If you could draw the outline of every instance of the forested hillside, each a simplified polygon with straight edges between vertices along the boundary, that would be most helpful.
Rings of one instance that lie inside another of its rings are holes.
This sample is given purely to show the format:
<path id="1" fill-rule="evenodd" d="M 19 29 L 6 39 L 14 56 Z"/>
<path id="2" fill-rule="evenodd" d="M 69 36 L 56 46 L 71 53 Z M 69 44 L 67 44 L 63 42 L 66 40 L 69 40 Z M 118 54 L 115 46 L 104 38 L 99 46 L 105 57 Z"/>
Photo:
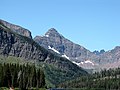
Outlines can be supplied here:
<path id="1" fill-rule="evenodd" d="M 85 70 L 78 66 L 73 63 L 67 59 L 55 54 L 50 52 L 43 47 L 36 43 L 32 38 L 26 37 L 25 31 L 23 34 L 21 34 L 18 32 L 13 32 L 16 30 L 14 30 L 15 25 L 8 24 L 4 24 L 4 23 L 0 21 L 0 63 L 6 62 L 4 63 L 9 63 L 9 62 L 13 64 L 18 62 L 18 63 L 22 62 L 22 64 L 25 64 L 26 62 L 30 62 L 35 64 L 38 68 L 42 68 L 45 74 L 45 78 L 47 87 L 55 87 L 55 85 L 59 84 L 68 80 L 75 79 L 75 78 L 83 75 L 87 75 L 88 74 Z M 20 73 L 22 73 L 21 75 L 24 73 L 22 72 Z M 29 36 L 30 34 L 26 35 Z M 33 73 L 33 71 L 30 72 Z M 29 73 L 28 71 L 27 73 Z"/>
<path id="2" fill-rule="evenodd" d="M 118 69 L 114 69 L 104 70 L 100 72 L 98 72 L 88 76 L 83 76 L 78 78 L 74 80 L 68 81 L 59 85 L 60 88 L 78 88 L 90 90 L 120 90 L 120 68 L 116 68 Z"/>
<path id="3" fill-rule="evenodd" d="M 34 88 L 32 87 L 37 88 L 45 87 L 45 77 L 44 73 L 40 68 L 38 69 L 39 68 L 36 69 L 35 65 L 30 65 L 26 64 L 22 65 L 18 64 L 7 64 L 3 63 L 5 64 L 0 64 L 0 87 L 13 87 L 11 88 L 16 87 L 22 90 L 24 90 L 30 88 Z"/>

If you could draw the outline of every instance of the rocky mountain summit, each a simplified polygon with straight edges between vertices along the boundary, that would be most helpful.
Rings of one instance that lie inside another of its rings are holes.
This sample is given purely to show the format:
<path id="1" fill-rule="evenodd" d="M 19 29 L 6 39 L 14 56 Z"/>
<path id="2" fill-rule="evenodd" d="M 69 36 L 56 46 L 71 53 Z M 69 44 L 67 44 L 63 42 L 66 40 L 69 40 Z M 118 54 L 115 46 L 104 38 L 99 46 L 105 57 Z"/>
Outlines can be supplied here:
<path id="1" fill-rule="evenodd" d="M 60 57 L 64 57 L 68 59 L 79 66 L 84 68 L 87 69 L 93 69 L 100 68 L 98 69 L 105 68 L 111 68 L 118 67 L 120 64 L 120 59 L 119 61 L 120 55 L 120 48 L 118 47 L 115 48 L 115 49 L 108 51 L 105 52 L 105 50 L 97 51 L 92 52 L 88 50 L 82 46 L 79 45 L 74 43 L 71 41 L 65 38 L 65 37 L 58 33 L 56 29 L 52 28 L 47 31 L 49 32 L 46 32 L 44 36 L 36 36 L 34 39 L 39 45 L 44 47 L 49 50 L 50 49 L 55 52 L 59 54 L 60 55 L 62 56 Z"/>
<path id="2" fill-rule="evenodd" d="M 52 48 L 52 52 L 53 51 L 59 54 L 60 55 L 62 56 L 60 57 L 64 57 L 70 60 L 74 63 L 85 68 L 93 68 L 93 67 L 97 65 L 93 64 L 93 60 L 95 62 L 99 62 L 97 61 L 96 60 L 97 56 L 96 55 L 85 48 L 84 47 L 74 43 L 71 41 L 65 38 L 65 37 L 58 33 L 56 29 L 52 28 L 48 30 L 49 31 L 45 33 L 45 36 L 36 36 L 34 39 L 39 45 L 44 47 L 49 50 L 50 49 Z M 87 67 L 86 66 L 85 64 L 87 64 Z"/>
<path id="3" fill-rule="evenodd" d="M 110 68 L 119 67 L 120 65 L 120 46 L 118 46 L 111 50 L 107 51 L 104 50 L 91 52 L 82 46 L 74 43 L 71 41 L 67 39 L 55 29 L 53 28 L 49 29 L 48 32 L 46 32 L 44 36 L 36 36 L 33 41 L 32 39 L 31 32 L 28 30 L 21 27 L 17 25 L 12 24 L 2 20 L 0 20 L 0 48 L 0 54 L 8 56 L 15 56 L 24 58 L 29 59 L 41 61 L 46 61 L 51 62 L 50 60 L 54 61 L 55 60 L 49 58 L 53 56 L 58 56 L 61 60 L 62 56 L 64 59 L 67 59 L 73 63 L 77 65 L 86 69 L 92 69 Z M 51 53 L 48 52 L 50 51 Z"/>
<path id="4" fill-rule="evenodd" d="M 45 36 L 36 36 L 34 39 L 38 44 L 46 48 L 47 49 L 51 48 L 49 47 L 53 48 L 59 52 L 56 53 L 63 55 L 67 55 L 65 56 L 69 57 L 69 59 L 79 59 L 81 62 L 83 58 L 85 61 L 89 55 L 92 55 L 93 53 L 83 47 L 79 45 L 74 43 L 71 41 L 67 39 L 56 31 L 54 28 L 52 28 L 47 31 L 49 32 L 46 32 Z"/>
<path id="5" fill-rule="evenodd" d="M 19 58 L 25 61 L 22 62 L 24 63 L 26 61 L 30 62 L 31 61 L 35 64 L 43 64 L 43 67 L 45 71 L 46 77 L 49 82 L 53 84 L 57 84 L 66 81 L 64 80 L 69 80 L 82 75 L 86 75 L 87 73 L 86 71 L 74 64 L 70 61 L 65 58 L 59 57 L 59 55 L 56 55 L 50 52 L 43 47 L 37 44 L 34 40 L 23 34 L 22 35 L 18 32 L 14 32 L 14 30 L 10 28 L 9 28 L 1 22 L 0 23 L 0 56 L 3 57 L 2 60 L 0 59 L 1 62 L 7 60 L 4 58 L 8 57 Z M 18 58 L 17 60 L 19 60 Z"/>
<path id="6" fill-rule="evenodd" d="M 0 23 L 1 23 L 8 28 L 12 30 L 12 31 L 24 36 L 28 37 L 32 39 L 32 36 L 30 31 L 24 28 L 23 28 L 20 26 L 13 24 L 10 23 L 6 21 L 0 19 Z"/>
<path id="7" fill-rule="evenodd" d="M 105 50 L 103 49 L 99 51 L 94 50 L 96 51 L 93 51 L 94 54 L 99 55 L 105 53 Z"/>
<path id="8" fill-rule="evenodd" d="M 55 59 L 63 59 L 65 58 L 61 58 L 57 56 L 56 56 L 48 51 L 44 48 L 40 46 L 33 40 L 27 37 L 23 36 L 19 35 L 21 34 L 15 33 L 13 32 L 12 29 L 7 28 L 3 23 L 0 23 L 0 55 L 8 56 L 12 56 L 21 57 L 28 60 L 35 60 L 48 62 L 52 62 L 52 60 L 55 61 Z"/>
<path id="9" fill-rule="evenodd" d="M 115 68 L 120 67 L 120 46 L 116 46 L 114 49 L 104 52 L 106 53 L 101 54 L 99 59 L 101 64 L 102 64 L 101 67 L 104 68 L 104 67 L 108 69 L 111 68 Z"/>
<path id="10" fill-rule="evenodd" d="M 0 54 L 3 55 L 8 56 L 12 56 L 21 57 L 26 59 L 41 60 L 45 60 L 46 57 L 47 59 L 48 52 L 43 48 L 38 46 L 34 41 L 27 37 L 23 36 L 20 35 L 13 32 L 12 31 L 12 30 L 6 27 L 2 24 L 0 24 Z"/>

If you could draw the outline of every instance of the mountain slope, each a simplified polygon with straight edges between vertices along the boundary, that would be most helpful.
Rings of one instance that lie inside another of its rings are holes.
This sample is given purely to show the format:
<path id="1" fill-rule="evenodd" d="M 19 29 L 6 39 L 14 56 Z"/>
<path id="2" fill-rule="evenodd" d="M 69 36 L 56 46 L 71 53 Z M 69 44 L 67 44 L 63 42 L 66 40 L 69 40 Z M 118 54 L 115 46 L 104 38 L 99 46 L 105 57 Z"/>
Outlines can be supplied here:
<path id="1" fill-rule="evenodd" d="M 12 31 L 24 36 L 28 37 L 32 39 L 32 36 L 30 31 L 24 28 L 23 28 L 20 26 L 13 24 L 10 23 L 6 21 L 0 19 L 0 21 L 3 25 L 12 30 Z"/>
<path id="2" fill-rule="evenodd" d="M 88 60 L 93 63 L 93 60 L 95 64 L 97 56 L 98 55 L 96 55 L 85 48 L 77 44 L 76 44 L 69 40 L 64 37 L 60 34 L 53 28 L 50 29 L 49 29 L 47 33 L 46 32 L 45 36 L 36 36 L 34 39 L 38 44 L 46 48 L 46 49 L 50 49 L 50 47 L 55 49 L 55 50 L 59 52 L 58 54 L 62 55 L 61 56 L 71 60 L 72 61 L 73 61 L 77 64 L 80 64 L 78 65 L 83 66 L 85 68 L 89 68 L 94 67 L 94 65 L 88 62 L 86 62 L 87 65 L 88 66 L 88 63 L 90 67 L 85 67 L 87 66 L 80 65 L 81 63 L 81 62 L 88 61 Z"/>
<path id="3" fill-rule="evenodd" d="M 4 55 L 11 56 L 21 57 L 27 59 L 40 60 L 44 60 L 45 56 L 47 56 L 48 52 L 43 48 L 38 45 L 31 39 L 27 37 L 19 35 L 20 34 L 15 33 L 10 29 L 6 27 L 1 23 L 0 26 L 0 54 Z"/>
<path id="4" fill-rule="evenodd" d="M 49 32 L 46 32 L 45 36 L 36 36 L 34 39 L 39 45 L 45 47 L 47 49 L 53 51 L 51 52 L 55 52 L 62 57 L 64 57 L 68 59 L 77 65 L 86 69 L 98 69 L 96 70 L 107 68 L 112 68 L 119 67 L 120 65 L 120 50 L 119 46 L 112 50 L 108 51 L 105 52 L 104 50 L 91 52 L 85 48 L 79 45 L 74 43 L 71 41 L 67 39 L 56 31 L 56 29 L 52 28 L 47 31 Z"/>
<path id="5" fill-rule="evenodd" d="M 70 61 L 64 58 L 58 56 L 48 51 L 44 48 L 38 45 L 35 41 L 28 37 L 21 35 L 7 27 L 1 22 L 0 23 L 0 55 L 5 56 L 0 60 L 7 60 L 3 58 L 5 57 L 9 57 L 10 56 L 14 58 L 14 57 L 21 58 L 24 62 L 24 60 L 28 61 L 32 61 L 36 64 L 41 64 L 43 63 L 45 65 L 42 65 L 45 70 L 47 80 L 53 84 L 57 84 L 70 79 L 75 78 L 82 75 L 86 75 L 88 73 L 81 68 L 74 64 Z M 16 61 L 19 59 L 15 60 Z M 47 67 L 49 68 L 46 68 Z M 58 72 L 59 71 L 61 72 Z"/>
<path id="6" fill-rule="evenodd" d="M 120 67 L 120 46 L 116 46 L 115 48 L 104 53 L 100 55 L 100 59 L 99 57 L 100 63 L 102 68 L 107 68 L 107 69 L 111 68 L 115 68 Z"/>
<path id="7" fill-rule="evenodd" d="M 45 35 L 46 36 L 40 37 L 42 36 L 37 36 L 33 39 L 40 44 L 42 46 L 46 48 L 50 47 L 49 46 L 54 48 L 59 52 L 62 54 L 64 54 L 70 58 L 70 59 L 78 57 L 80 57 L 80 56 L 84 58 L 87 58 L 87 54 L 91 54 L 91 52 L 83 47 L 77 44 L 75 44 L 69 40 L 65 38 L 60 34 L 53 28 L 52 28 L 49 30 L 48 31 Z"/>

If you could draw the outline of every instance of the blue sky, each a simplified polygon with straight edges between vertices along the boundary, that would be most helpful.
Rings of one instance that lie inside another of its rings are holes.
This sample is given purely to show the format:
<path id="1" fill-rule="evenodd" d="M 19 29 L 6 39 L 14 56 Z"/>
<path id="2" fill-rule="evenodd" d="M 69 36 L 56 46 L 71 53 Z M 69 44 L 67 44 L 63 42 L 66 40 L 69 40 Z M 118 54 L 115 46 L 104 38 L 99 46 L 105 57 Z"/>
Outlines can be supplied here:
<path id="1" fill-rule="evenodd" d="M 56 30 L 67 38 L 76 43 L 79 44 L 92 51 L 97 50 L 106 49 L 104 50 L 109 50 L 115 47 L 116 46 L 120 46 L 120 41 L 119 36 L 120 38 L 120 0 L 0 0 L 1 5 L 0 6 L 0 19 L 2 19 L 10 22 L 24 27 L 28 29 L 32 32 L 33 37 L 37 35 L 44 35 L 44 34 L 49 28 L 53 28 L 58 29 Z"/>

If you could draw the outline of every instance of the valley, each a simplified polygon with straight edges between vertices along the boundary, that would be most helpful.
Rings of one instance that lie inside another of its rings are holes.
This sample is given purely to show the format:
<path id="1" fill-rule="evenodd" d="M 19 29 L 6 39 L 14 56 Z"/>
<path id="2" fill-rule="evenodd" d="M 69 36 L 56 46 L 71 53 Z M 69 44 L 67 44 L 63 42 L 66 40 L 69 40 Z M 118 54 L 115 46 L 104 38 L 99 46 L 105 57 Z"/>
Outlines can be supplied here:
<path id="1" fill-rule="evenodd" d="M 36 89 L 43 88 L 43 90 L 53 88 L 58 88 L 62 89 L 63 88 L 66 90 L 71 90 L 69 89 L 78 90 L 109 90 L 113 89 L 118 90 L 120 89 L 119 84 L 120 86 L 120 67 L 119 69 L 120 63 L 120 46 L 116 46 L 114 49 L 107 51 L 101 50 L 100 52 L 96 51 L 92 52 L 84 47 L 80 45 L 76 44 L 71 41 L 67 39 L 55 29 L 53 28 L 49 29 L 48 32 L 46 32 L 44 36 L 37 36 L 34 38 L 32 38 L 32 34 L 29 30 L 17 25 L 15 25 L 3 20 L 0 20 L 0 74 L 0 87 L 3 88 L 3 87 L 12 88 L 12 87 L 22 89 L 20 90 L 29 89 Z M 19 76 L 21 80 L 17 80 Z"/>

